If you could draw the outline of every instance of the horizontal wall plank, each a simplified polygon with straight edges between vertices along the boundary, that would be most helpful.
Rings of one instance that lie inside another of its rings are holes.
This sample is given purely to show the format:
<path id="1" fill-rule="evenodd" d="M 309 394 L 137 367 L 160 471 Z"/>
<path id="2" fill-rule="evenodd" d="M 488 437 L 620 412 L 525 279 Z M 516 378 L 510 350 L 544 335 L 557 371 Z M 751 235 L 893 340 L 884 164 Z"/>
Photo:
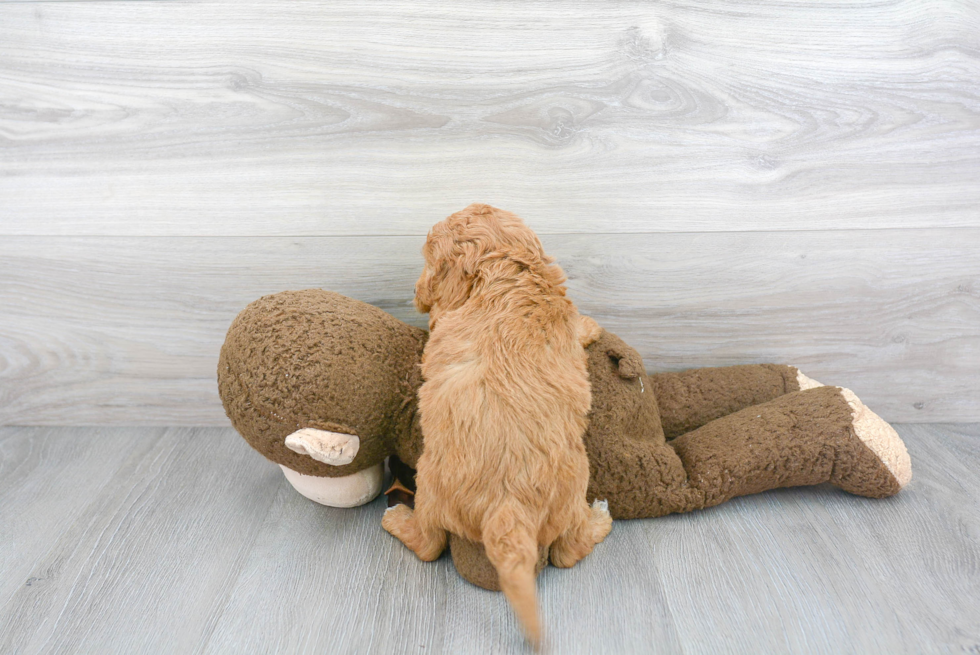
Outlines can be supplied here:
<path id="1" fill-rule="evenodd" d="M 737 10 L 705 2 L 605 2 L 601 13 L 591 3 L 507 2 L 294 3 L 269 11 L 266 3 L 17 3 L 0 5 L 0 235 L 282 235 L 423 234 L 431 223 L 475 200 L 497 204 L 526 215 L 541 233 L 777 230 L 980 226 L 980 9 L 976 4 L 947 1 L 740 4 Z"/>
<path id="2" fill-rule="evenodd" d="M 571 295 L 581 309 L 639 349 L 651 371 L 769 361 L 796 364 L 818 381 L 850 387 L 884 418 L 895 421 L 966 421 L 980 418 L 980 229 L 618 235 L 549 235 L 542 240 L 568 272 Z M 327 288 L 372 303 L 420 327 L 425 321 L 411 306 L 413 285 L 421 266 L 420 237 L 203 238 L 109 237 L 10 237 L 0 240 L 0 424 L 29 425 L 138 424 L 177 425 L 226 425 L 216 390 L 215 373 L 218 352 L 230 321 L 250 300 L 284 289 Z"/>

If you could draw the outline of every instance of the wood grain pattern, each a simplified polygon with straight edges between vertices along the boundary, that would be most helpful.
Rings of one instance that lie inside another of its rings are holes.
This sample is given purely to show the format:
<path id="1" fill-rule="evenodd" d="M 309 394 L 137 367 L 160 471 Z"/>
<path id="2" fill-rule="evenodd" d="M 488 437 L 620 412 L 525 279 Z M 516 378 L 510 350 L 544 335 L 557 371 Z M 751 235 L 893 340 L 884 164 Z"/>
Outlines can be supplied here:
<path id="1" fill-rule="evenodd" d="M 383 499 L 353 510 L 328 509 L 305 500 L 284 484 L 278 469 L 254 452 L 230 428 L 144 429 L 0 428 L 0 472 L 20 472 L 0 479 L 4 590 L 0 598 L 0 649 L 12 653 L 63 652 L 133 653 L 211 652 L 475 653 L 526 652 L 505 598 L 462 582 L 448 558 L 424 564 L 380 528 Z M 571 570 L 547 569 L 538 580 L 540 602 L 552 653 L 875 653 L 974 652 L 980 647 L 980 488 L 974 473 L 980 465 L 980 425 L 898 425 L 913 458 L 914 476 L 909 486 L 893 499 L 873 500 L 850 496 L 828 486 L 780 490 L 738 499 L 706 511 L 648 520 L 620 521 L 593 554 Z M 74 512 L 50 502 L 65 489 L 44 490 L 41 481 L 76 481 Z"/>
<path id="2" fill-rule="evenodd" d="M 89 508 L 93 499 L 113 486 L 113 478 L 130 456 L 142 456 L 152 438 L 138 441 L 133 438 L 133 431 L 79 429 L 70 434 L 56 430 L 9 430 L 0 431 L 0 563 L 0 606 L 8 600 L 19 587 L 40 585 L 61 571 L 60 562 L 53 562 L 51 570 L 40 563 L 48 550 Z M 92 448 L 87 439 L 97 439 L 102 442 L 98 448 Z M 160 434 L 161 429 L 148 429 L 150 435 Z"/>
<path id="3" fill-rule="evenodd" d="M 684 525 L 663 547 L 676 557 L 665 558 L 662 573 L 675 593 L 669 597 L 679 633 L 688 637 L 684 653 L 718 653 L 718 649 L 694 636 L 704 634 L 703 613 L 719 616 L 712 639 L 719 639 L 731 652 L 798 652 L 907 653 L 937 651 L 969 652 L 980 641 L 980 612 L 972 598 L 980 587 L 980 543 L 976 538 L 980 518 L 972 476 L 964 468 L 980 454 L 977 426 L 929 426 L 898 426 L 913 459 L 913 483 L 899 495 L 879 503 L 858 503 L 828 486 L 784 490 L 738 500 L 724 506 L 720 517 L 709 511 L 671 519 Z M 960 626 L 940 639 L 934 627 L 940 625 Z M 732 603 L 729 599 L 743 596 L 749 588 L 753 603 Z M 687 562 L 708 563 L 695 573 Z M 932 542 L 926 535 L 955 535 Z"/>
<path id="4" fill-rule="evenodd" d="M 980 229 L 934 230 L 618 235 L 549 235 L 543 241 L 567 271 L 571 296 L 582 309 L 639 350 L 651 371 L 769 361 L 794 363 L 820 382 L 850 387 L 877 412 L 891 421 L 980 420 L 980 258 Z M 421 238 L 78 238 L 10 237 L 0 243 L 0 424 L 27 425 L 141 424 L 170 425 L 227 425 L 217 394 L 215 371 L 218 351 L 233 317 L 253 299 L 285 289 L 324 287 L 376 305 L 417 326 L 426 325 L 410 304 L 420 262 Z"/>
<path id="5" fill-rule="evenodd" d="M 361 2 L 298 3 L 269 11 L 266 2 L 0 3 L 0 235 L 258 235 L 423 234 L 432 222 L 473 201 L 491 202 L 528 216 L 542 233 L 705 231 L 980 226 L 980 5 L 950 0 L 740 3 L 737 10 L 695 0 L 653 3 L 607 2 L 600 13 L 591 3 L 507 2 L 387 0 L 366 6 Z"/>
<path id="6" fill-rule="evenodd" d="M 0 650 L 6 653 L 63 652 L 192 652 L 211 627 L 265 518 L 282 476 L 248 448 L 239 448 L 227 430 L 118 428 L 114 429 L 74 429 L 60 433 L 4 430 L 4 441 L 45 438 L 52 450 L 68 447 L 88 455 L 82 464 L 47 457 L 32 471 L 34 487 L 48 481 L 77 480 L 83 474 L 112 481 L 93 492 L 85 487 L 64 491 L 65 501 L 85 504 L 65 529 L 48 531 L 53 538 L 32 551 L 17 541 L 32 534 L 20 531 L 4 534 L 14 537 L 14 560 L 30 557 L 32 567 L 9 581 L 19 586 L 12 595 L 0 598 Z M 3 514 L 30 518 L 44 526 L 53 510 L 22 492 L 18 497 L 4 495 Z M 243 482 L 258 484 L 243 491 Z"/>

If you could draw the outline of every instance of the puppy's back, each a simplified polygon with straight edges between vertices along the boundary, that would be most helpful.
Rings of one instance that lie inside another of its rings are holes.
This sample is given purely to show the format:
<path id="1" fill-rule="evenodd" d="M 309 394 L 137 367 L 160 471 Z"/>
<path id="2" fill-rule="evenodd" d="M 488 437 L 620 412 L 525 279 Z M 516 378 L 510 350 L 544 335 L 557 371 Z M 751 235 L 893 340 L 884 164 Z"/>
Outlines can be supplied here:
<path id="1" fill-rule="evenodd" d="M 563 272 L 545 255 L 536 236 L 516 216 L 475 205 L 434 228 L 423 252 L 428 265 L 417 285 L 416 305 L 423 311 L 429 308 L 432 332 L 424 353 L 422 370 L 425 382 L 419 392 L 419 408 L 426 450 L 419 464 L 417 483 L 442 501 L 436 510 L 445 529 L 473 541 L 483 542 L 489 559 L 498 572 L 502 588 L 534 645 L 541 641 L 535 594 L 535 568 L 539 545 L 549 545 L 570 525 L 574 502 L 584 503 L 588 479 L 588 462 L 582 440 L 591 398 L 584 351 L 579 340 L 579 315 L 565 295 Z"/>
<path id="2" fill-rule="evenodd" d="M 565 308 L 569 313 L 543 334 L 539 322 L 488 311 L 479 302 L 474 307 L 446 314 L 428 343 L 422 369 L 426 380 L 418 395 L 427 457 L 438 474 L 424 476 L 438 497 L 449 499 L 443 511 L 448 530 L 472 540 L 486 542 L 485 521 L 496 508 L 512 500 L 525 508 L 523 514 L 514 515 L 527 525 L 534 547 L 531 560 L 536 560 L 537 544 L 547 545 L 557 537 L 569 520 L 570 498 L 585 497 L 589 467 L 582 440 L 590 402 L 585 353 L 577 338 L 577 313 L 569 302 Z"/>

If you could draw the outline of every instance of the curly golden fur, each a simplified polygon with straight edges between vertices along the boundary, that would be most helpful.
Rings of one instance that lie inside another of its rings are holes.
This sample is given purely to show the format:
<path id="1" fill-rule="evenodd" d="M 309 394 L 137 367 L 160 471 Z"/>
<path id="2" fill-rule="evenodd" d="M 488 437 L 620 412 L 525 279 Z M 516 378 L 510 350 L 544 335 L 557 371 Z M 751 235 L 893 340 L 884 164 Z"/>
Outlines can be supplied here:
<path id="1" fill-rule="evenodd" d="M 387 511 L 382 525 L 426 561 L 437 558 L 445 547 L 447 531 L 482 543 L 499 576 L 501 586 L 534 646 L 540 644 L 540 627 L 535 596 L 535 566 L 539 546 L 550 546 L 550 560 L 558 567 L 571 567 L 601 542 L 611 529 L 611 518 L 601 505 L 588 506 L 586 499 L 589 467 L 583 440 L 591 400 L 584 347 L 600 335 L 594 320 L 580 315 L 566 295 L 564 273 L 544 251 L 536 235 L 516 215 L 485 205 L 472 205 L 432 227 L 423 250 L 426 266 L 416 285 L 415 307 L 429 314 L 431 336 L 424 350 L 419 404 L 424 450 L 417 467 L 415 512 L 401 504 Z"/>

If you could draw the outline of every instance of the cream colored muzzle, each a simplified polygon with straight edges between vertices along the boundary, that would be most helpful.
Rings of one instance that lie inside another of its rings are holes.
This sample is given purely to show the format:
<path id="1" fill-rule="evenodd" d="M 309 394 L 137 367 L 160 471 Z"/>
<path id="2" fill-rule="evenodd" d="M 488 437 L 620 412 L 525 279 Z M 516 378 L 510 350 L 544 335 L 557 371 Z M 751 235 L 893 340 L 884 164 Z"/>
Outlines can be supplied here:
<path id="1" fill-rule="evenodd" d="M 381 491 L 384 474 L 384 462 L 347 476 L 337 477 L 325 477 L 305 475 L 280 464 L 285 477 L 300 494 L 313 501 L 328 506 L 346 508 L 362 505 L 374 499 Z M 289 449 L 328 465 L 339 466 L 351 463 L 359 450 L 359 438 L 355 435 L 308 428 L 304 428 L 286 437 L 285 444 Z"/>

